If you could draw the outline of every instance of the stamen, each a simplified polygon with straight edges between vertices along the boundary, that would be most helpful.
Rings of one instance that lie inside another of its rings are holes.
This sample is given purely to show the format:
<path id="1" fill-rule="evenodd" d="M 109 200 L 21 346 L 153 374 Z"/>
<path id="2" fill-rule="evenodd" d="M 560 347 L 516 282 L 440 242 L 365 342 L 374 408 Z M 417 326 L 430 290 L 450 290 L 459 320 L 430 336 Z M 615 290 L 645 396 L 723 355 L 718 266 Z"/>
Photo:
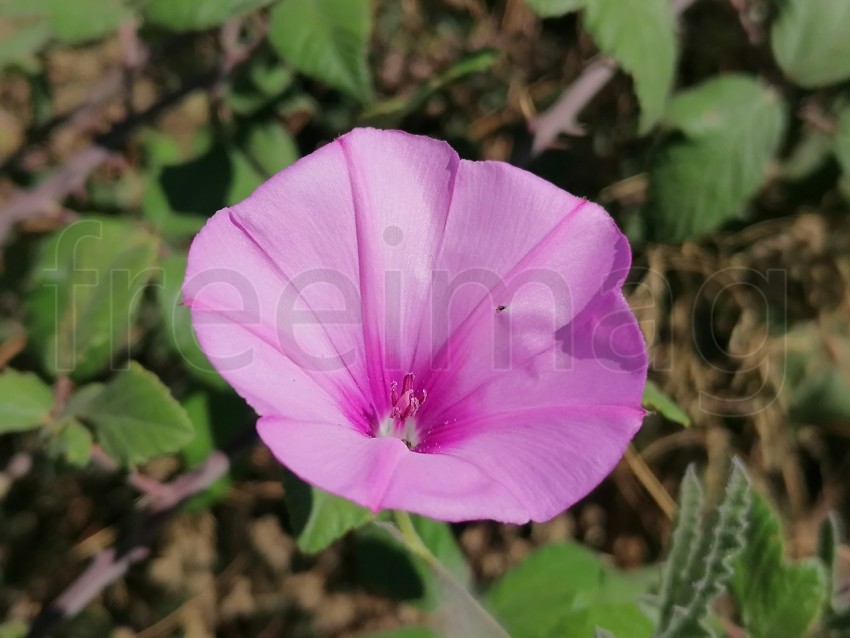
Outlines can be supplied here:
<path id="1" fill-rule="evenodd" d="M 391 382 L 390 393 L 391 405 L 389 418 L 381 424 L 378 432 L 379 436 L 386 436 L 391 435 L 399 438 L 411 449 L 415 448 L 419 441 L 418 432 L 412 420 L 427 398 L 427 392 L 423 389 L 420 396 L 415 393 L 414 386 L 415 376 L 411 373 L 406 373 L 402 380 L 400 394 L 397 381 Z"/>

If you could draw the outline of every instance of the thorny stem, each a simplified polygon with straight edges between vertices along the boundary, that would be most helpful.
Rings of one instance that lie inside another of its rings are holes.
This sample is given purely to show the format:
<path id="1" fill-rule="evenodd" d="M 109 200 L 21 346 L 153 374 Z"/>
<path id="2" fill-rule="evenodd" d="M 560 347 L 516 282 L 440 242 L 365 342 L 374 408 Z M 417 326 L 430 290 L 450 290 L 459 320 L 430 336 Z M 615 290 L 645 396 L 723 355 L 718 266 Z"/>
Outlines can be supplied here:
<path id="1" fill-rule="evenodd" d="M 461 602 L 476 618 L 480 624 L 480 630 L 487 633 L 475 633 L 483 638 L 510 638 L 508 633 L 501 626 L 498 622 L 469 591 L 434 555 L 423 542 L 417 531 L 409 514 L 402 511 L 394 511 L 393 515 L 398 529 L 391 528 L 413 554 L 422 559 L 432 570 L 454 600 Z"/>

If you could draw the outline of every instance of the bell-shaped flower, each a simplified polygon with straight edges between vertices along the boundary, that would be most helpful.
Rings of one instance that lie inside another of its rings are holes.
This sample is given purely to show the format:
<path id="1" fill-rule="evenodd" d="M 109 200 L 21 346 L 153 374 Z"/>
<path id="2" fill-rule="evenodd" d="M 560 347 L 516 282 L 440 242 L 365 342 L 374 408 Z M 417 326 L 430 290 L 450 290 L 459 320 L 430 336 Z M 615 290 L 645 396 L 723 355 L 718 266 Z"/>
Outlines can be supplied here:
<path id="1" fill-rule="evenodd" d="M 646 347 L 621 290 L 631 259 L 627 241 L 603 209 L 507 163 L 464 161 L 445 143 L 400 132 L 357 129 L 324 146 L 268 180 L 243 202 L 214 214 L 192 244 L 183 292 L 199 342 L 214 366 L 259 414 L 258 434 L 282 464 L 309 483 L 373 509 L 399 509 L 449 521 L 489 518 L 512 523 L 548 520 L 584 496 L 614 468 L 642 421 L 641 398 L 646 376 Z"/>

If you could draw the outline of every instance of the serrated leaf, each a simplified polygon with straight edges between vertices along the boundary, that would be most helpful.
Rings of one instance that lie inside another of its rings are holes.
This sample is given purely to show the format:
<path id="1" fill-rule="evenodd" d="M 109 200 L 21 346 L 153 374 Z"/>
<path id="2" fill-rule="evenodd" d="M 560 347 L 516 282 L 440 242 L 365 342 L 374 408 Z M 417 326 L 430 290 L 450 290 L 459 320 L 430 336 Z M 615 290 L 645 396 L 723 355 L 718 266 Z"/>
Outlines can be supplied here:
<path id="1" fill-rule="evenodd" d="M 688 638 L 712 634 L 704 624 L 712 600 L 725 590 L 734 573 L 733 564 L 744 548 L 747 520 L 751 499 L 751 491 L 749 481 L 741 463 L 736 459 L 722 500 L 713 515 L 707 520 L 696 545 L 696 551 L 691 554 L 680 580 L 681 590 L 674 595 L 682 603 L 675 606 L 668 621 L 662 618 L 655 635 L 659 638 Z"/>
<path id="2" fill-rule="evenodd" d="M 840 82 L 850 77 L 850 4 L 844 0 L 782 0 L 776 2 L 779 13 L 771 28 L 771 44 L 776 61 L 790 79 L 807 89 Z"/>
<path id="3" fill-rule="evenodd" d="M 369 0 L 282 0 L 271 11 L 269 30 L 269 41 L 282 58 L 299 71 L 341 91 L 364 103 L 371 101 L 372 91 L 366 60 L 368 39 L 371 31 L 371 13 Z"/>
<path id="4" fill-rule="evenodd" d="M 21 372 L 11 369 L 6 369 L 0 373 L 0 434 L 24 431 L 37 428 L 46 423 L 53 405 L 53 394 L 50 387 L 46 384 L 35 374 L 26 372 Z"/>
<path id="5" fill-rule="evenodd" d="M 805 561 L 795 564 L 785 563 L 782 535 L 779 519 L 761 495 L 753 491 L 749 513 L 745 547 L 736 562 L 732 589 L 748 635 L 754 638 L 798 638 L 805 635 L 821 609 L 826 591 L 823 569 L 816 561 Z"/>
<path id="6" fill-rule="evenodd" d="M 57 457 L 61 457 L 69 464 L 80 468 L 87 464 L 91 456 L 93 441 L 92 433 L 80 422 L 73 418 L 66 418 L 60 423 L 58 431 L 51 436 L 48 445 L 51 454 Z"/>
<path id="7" fill-rule="evenodd" d="M 193 31 L 207 29 L 221 24 L 232 18 L 249 14 L 272 3 L 272 0 L 147 0 L 143 7 L 143 14 L 146 22 L 173 31 Z"/>
<path id="8" fill-rule="evenodd" d="M 549 17 L 557 17 L 579 10 L 588 0 L 526 0 L 526 4 L 539 16 L 544 18 Z"/>
<path id="9" fill-rule="evenodd" d="M 584 25 L 599 48 L 617 61 L 621 68 L 632 76 L 641 111 L 639 130 L 641 134 L 647 133 L 660 119 L 664 112 L 674 77 L 676 60 L 675 16 L 669 0 L 594 0 L 584 2 Z"/>
<path id="10" fill-rule="evenodd" d="M 549 638 L 590 635 L 597 626 L 617 629 L 628 628 L 628 636 L 649 637 L 653 626 L 635 602 L 643 590 L 641 583 L 634 583 L 616 571 L 604 565 L 596 554 L 576 543 L 557 543 L 538 549 L 516 567 L 508 571 L 493 587 L 486 598 L 488 605 L 513 638 Z"/>
<path id="11" fill-rule="evenodd" d="M 786 111 L 776 92 L 751 78 L 739 74 L 713 78 L 674 97 L 668 113 L 668 124 L 678 132 L 667 137 L 657 149 L 650 169 L 649 201 L 645 209 L 652 238 L 661 241 L 680 241 L 716 228 L 743 213 L 749 200 L 761 187 L 769 165 L 780 145 L 786 126 Z"/>
<path id="12" fill-rule="evenodd" d="M 159 240 L 138 224 L 106 218 L 87 217 L 53 234 L 43 245 L 32 275 L 33 281 L 28 306 L 30 317 L 30 335 L 41 356 L 44 367 L 53 375 L 69 374 L 78 381 L 102 372 L 112 362 L 114 353 L 126 347 L 132 339 L 133 326 L 141 297 L 141 292 L 155 272 L 154 268 Z"/>
<path id="13" fill-rule="evenodd" d="M 287 472 L 284 476 L 284 484 L 286 505 L 298 547 L 306 553 L 318 553 L 348 532 L 369 522 L 373 516 L 370 511 L 342 498 L 309 485 L 293 474 Z"/>
<path id="14" fill-rule="evenodd" d="M 671 397 L 662 391 L 658 385 L 651 381 L 647 381 L 645 388 L 642 402 L 645 407 L 656 411 L 669 420 L 680 424 L 686 427 L 691 426 L 691 420 L 687 413 L 675 403 Z"/>
<path id="15" fill-rule="evenodd" d="M 201 349 L 192 327 L 190 309 L 182 305 L 181 286 L 186 273 L 187 257 L 186 252 L 176 252 L 160 262 L 161 274 L 160 285 L 156 287 L 157 299 L 161 314 L 162 327 L 168 343 L 172 349 L 182 360 L 185 368 L 191 375 L 213 387 L 224 388 L 228 385 L 215 370 Z"/>
<path id="16" fill-rule="evenodd" d="M 80 416 L 94 427 L 98 441 L 106 453 L 122 466 L 132 466 L 158 456 L 178 451 L 192 439 L 194 432 L 189 416 L 157 376 L 132 361 L 128 369 L 117 373 L 88 404 Z"/>
<path id="17" fill-rule="evenodd" d="M 697 476 L 694 465 L 690 465 L 687 469 L 681 484 L 669 553 L 662 574 L 662 581 L 659 594 L 660 608 L 660 625 L 666 625 L 670 621 L 675 607 L 686 603 L 689 595 L 687 579 L 696 560 L 695 553 L 699 547 L 702 534 L 702 519 L 705 500 L 703 489 Z"/>

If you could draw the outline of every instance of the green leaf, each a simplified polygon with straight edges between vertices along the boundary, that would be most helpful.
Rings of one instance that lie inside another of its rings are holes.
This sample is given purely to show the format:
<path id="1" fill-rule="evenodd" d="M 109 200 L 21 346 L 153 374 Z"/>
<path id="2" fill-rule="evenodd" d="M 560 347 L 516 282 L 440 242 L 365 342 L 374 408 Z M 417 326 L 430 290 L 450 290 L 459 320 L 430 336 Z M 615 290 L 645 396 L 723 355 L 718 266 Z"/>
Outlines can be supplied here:
<path id="1" fill-rule="evenodd" d="M 475 616 L 467 618 L 469 611 L 466 598 L 460 595 L 470 587 L 471 575 L 464 556 L 457 544 L 451 529 L 447 524 L 418 516 L 410 516 L 414 526 L 424 544 L 445 570 L 440 573 L 410 549 L 383 524 L 370 525 L 358 530 L 355 536 L 354 557 L 359 580 L 364 586 L 393 600 L 410 604 L 427 611 L 440 611 L 447 623 L 453 620 L 476 623 L 479 619 Z"/>
<path id="2" fill-rule="evenodd" d="M 258 55 L 253 56 L 251 60 L 238 70 L 228 87 L 227 102 L 234 112 L 243 115 L 253 115 L 259 111 L 273 106 L 293 83 L 295 76 L 294 71 L 283 64 L 278 56 L 272 52 L 261 51 Z"/>
<path id="3" fill-rule="evenodd" d="M 850 77 L 850 4 L 844 0 L 775 0 L 780 13 L 771 28 L 771 44 L 776 61 L 790 79 L 807 89 L 840 82 Z"/>
<path id="4" fill-rule="evenodd" d="M 0 623 L 0 638 L 23 638 L 27 635 L 29 628 L 27 624 L 20 620 L 8 620 Z"/>
<path id="5" fill-rule="evenodd" d="M 649 637 L 653 626 L 637 605 L 636 600 L 643 591 L 642 586 L 633 582 L 615 570 L 604 565 L 596 554 L 576 543 L 559 543 L 546 546 L 534 552 L 519 565 L 509 571 L 493 586 L 486 599 L 489 606 L 513 638 L 554 638 L 562 636 L 591 636 L 598 625 L 603 628 L 628 629 L 622 633 L 635 638 Z"/>
<path id="6" fill-rule="evenodd" d="M 539 16 L 544 18 L 549 17 L 558 17 L 581 9 L 588 0 L 525 0 L 529 7 Z"/>
<path id="7" fill-rule="evenodd" d="M 647 381 L 645 388 L 642 402 L 645 407 L 656 411 L 669 420 L 680 424 L 686 427 L 691 426 L 691 420 L 687 413 L 676 404 L 671 397 L 662 391 L 658 385 L 651 381 Z"/>
<path id="8" fill-rule="evenodd" d="M 182 153 L 174 137 L 146 129 L 142 134 L 145 156 L 145 168 L 143 176 L 144 183 L 141 210 L 142 216 L 166 238 L 175 242 L 182 242 L 194 236 L 204 226 L 207 215 L 197 214 L 195 209 L 184 211 L 174 210 L 163 180 L 163 171 L 169 166 L 178 165 L 182 159 Z M 210 177 L 213 184 L 219 187 L 219 175 L 215 174 Z M 190 183 L 186 185 L 187 192 L 195 192 L 196 186 Z M 205 197 L 207 191 L 203 191 Z"/>
<path id="9" fill-rule="evenodd" d="M 156 289 L 157 299 L 160 309 L 162 326 L 168 342 L 172 349 L 183 361 L 185 369 L 194 377 L 214 387 L 224 388 L 228 385 L 215 370 L 201 349 L 192 326 L 190 309 L 182 305 L 181 288 L 187 265 L 187 254 L 183 252 L 176 252 L 160 262 L 161 276 L 160 284 Z"/>
<path id="10" fill-rule="evenodd" d="M 365 524 L 372 519 L 373 515 L 369 510 L 344 499 L 309 485 L 293 474 L 287 472 L 284 476 L 284 484 L 286 505 L 298 547 L 306 553 L 319 553 L 348 532 Z"/>
<path id="11" fill-rule="evenodd" d="M 660 119 L 664 112 L 674 78 L 676 61 L 675 15 L 669 0 L 593 0 L 584 3 L 584 25 L 599 48 L 617 61 L 621 68 L 632 76 L 641 111 L 639 129 L 642 135 L 647 133 Z"/>
<path id="12" fill-rule="evenodd" d="M 75 45 L 108 36 L 117 30 L 121 23 L 132 17 L 132 12 L 124 0 L 74 0 L 70 2 L 66 0 L 46 0 L 53 32 L 58 40 L 66 44 Z"/>
<path id="13" fill-rule="evenodd" d="M 63 458 L 68 464 L 78 467 L 84 467 L 88 462 L 91 455 L 93 440 L 91 432 L 80 422 L 73 418 L 66 418 L 61 423 L 58 431 L 49 439 L 48 446 L 50 453 L 55 456 Z"/>
<path id="14" fill-rule="evenodd" d="M 714 78 L 675 96 L 668 111 L 667 124 L 679 132 L 668 136 L 656 151 L 650 171 L 649 198 L 646 213 L 653 238 L 660 241 L 679 241 L 715 229 L 743 212 L 750 198 L 757 193 L 782 140 L 786 125 L 786 111 L 778 95 L 771 89 L 747 76 L 732 74 Z"/>
<path id="15" fill-rule="evenodd" d="M 191 421 L 185 411 L 157 376 L 131 361 L 129 369 L 117 373 L 89 403 L 81 416 L 94 427 L 99 442 L 106 453 L 123 466 L 132 466 L 157 456 L 178 451 L 192 439 L 194 432 Z"/>
<path id="16" fill-rule="evenodd" d="M 143 14 L 146 22 L 173 31 L 192 31 L 208 29 L 223 23 L 232 18 L 249 14 L 272 3 L 272 0 L 147 0 L 143 6 Z"/>
<path id="17" fill-rule="evenodd" d="M 239 202 L 247 197 L 264 181 L 264 177 L 244 153 L 229 140 L 215 141 L 208 137 L 208 131 L 201 131 L 195 139 L 199 154 L 185 162 L 164 162 L 159 172 L 159 183 L 164 200 L 158 197 L 148 209 L 146 201 L 145 213 L 157 217 L 158 222 L 168 229 L 194 232 L 202 225 L 206 218 L 221 208 Z M 180 226 L 173 226 L 178 221 L 182 222 Z"/>
<path id="18" fill-rule="evenodd" d="M 745 533 L 751 497 L 749 480 L 740 462 L 736 459 L 722 500 L 714 513 L 705 523 L 688 557 L 679 580 L 679 589 L 672 594 L 677 603 L 668 618 L 662 617 L 655 634 L 656 638 L 690 638 L 712 634 L 704 625 L 712 600 L 725 590 L 734 573 L 733 563 L 743 550 L 746 540 Z"/>
<path id="19" fill-rule="evenodd" d="M 102 38 L 115 32 L 122 23 L 131 18 L 133 14 L 127 0 L 77 0 L 70 2 L 63 0 L 5 0 L 0 5 L 0 21 L 7 17 L 21 30 L 15 32 L 11 42 L 1 37 L 0 51 L 13 43 L 24 48 L 17 53 L 17 58 L 35 53 L 53 37 L 64 44 L 75 45 Z M 0 61 L 4 57 L 0 52 Z"/>
<path id="20" fill-rule="evenodd" d="M 48 43 L 52 35 L 52 30 L 46 14 L 13 15 L 8 9 L 8 5 L 0 5 L 0 69 L 16 64 L 31 66 L 34 60 L 34 56 Z"/>
<path id="21" fill-rule="evenodd" d="M 456 540 L 451 528 L 448 524 L 420 516 L 412 515 L 411 519 L 418 535 L 424 544 L 439 562 L 459 583 L 468 588 L 472 582 L 472 575 L 466 559 Z"/>
<path id="22" fill-rule="evenodd" d="M 133 335 L 133 326 L 144 288 L 153 274 L 159 239 L 135 223 L 103 218 L 87 217 L 55 233 L 43 245 L 33 273 L 33 288 L 28 304 L 30 316 L 30 334 L 41 356 L 44 367 L 53 375 L 68 374 L 79 380 L 98 374 L 113 362 L 113 354 L 129 345 Z"/>
<path id="23" fill-rule="evenodd" d="M 104 384 L 100 383 L 91 383 L 77 388 L 67 402 L 62 413 L 61 417 L 71 417 L 75 418 L 79 417 L 86 412 L 90 404 L 103 390 Z"/>
<path id="24" fill-rule="evenodd" d="M 815 559 L 794 564 L 785 563 L 782 535 L 779 519 L 761 495 L 752 490 L 752 501 L 748 516 L 745 547 L 736 562 L 732 589 L 743 620 L 743 625 L 751 638 L 798 638 L 805 635 L 821 609 L 826 591 L 824 571 Z"/>
<path id="25" fill-rule="evenodd" d="M 832 156 L 835 145 L 840 143 L 838 138 L 820 129 L 812 128 L 803 132 L 802 136 L 787 158 L 782 162 L 780 175 L 783 180 L 795 181 L 807 178 L 823 166 Z M 850 148 L 848 148 L 848 167 L 850 167 Z M 850 139 L 848 139 L 848 147 L 850 147 Z"/>
<path id="26" fill-rule="evenodd" d="M 372 97 L 372 88 L 366 61 L 368 40 L 371 28 L 371 14 L 369 0 L 282 0 L 271 11 L 269 30 L 269 41 L 282 58 L 301 72 L 342 91 L 363 103 L 368 103 Z"/>
<path id="27" fill-rule="evenodd" d="M 677 509 L 670 545 L 670 551 L 664 566 L 659 594 L 660 608 L 660 624 L 665 625 L 671 620 L 674 609 L 678 605 L 685 604 L 689 595 L 687 579 L 692 568 L 696 561 L 696 555 L 702 535 L 702 518 L 705 501 L 704 493 L 696 472 L 694 465 L 689 465 L 681 483 Z"/>
<path id="28" fill-rule="evenodd" d="M 252 124 L 243 137 L 242 149 L 247 158 L 261 171 L 264 177 L 270 177 L 295 162 L 299 157 L 299 151 L 294 139 L 280 121 L 260 121 Z"/>
<path id="29" fill-rule="evenodd" d="M 0 375 L 0 434 L 24 431 L 37 428 L 46 423 L 53 406 L 53 394 L 50 387 L 38 378 L 35 374 L 22 372 L 6 368 Z"/>

